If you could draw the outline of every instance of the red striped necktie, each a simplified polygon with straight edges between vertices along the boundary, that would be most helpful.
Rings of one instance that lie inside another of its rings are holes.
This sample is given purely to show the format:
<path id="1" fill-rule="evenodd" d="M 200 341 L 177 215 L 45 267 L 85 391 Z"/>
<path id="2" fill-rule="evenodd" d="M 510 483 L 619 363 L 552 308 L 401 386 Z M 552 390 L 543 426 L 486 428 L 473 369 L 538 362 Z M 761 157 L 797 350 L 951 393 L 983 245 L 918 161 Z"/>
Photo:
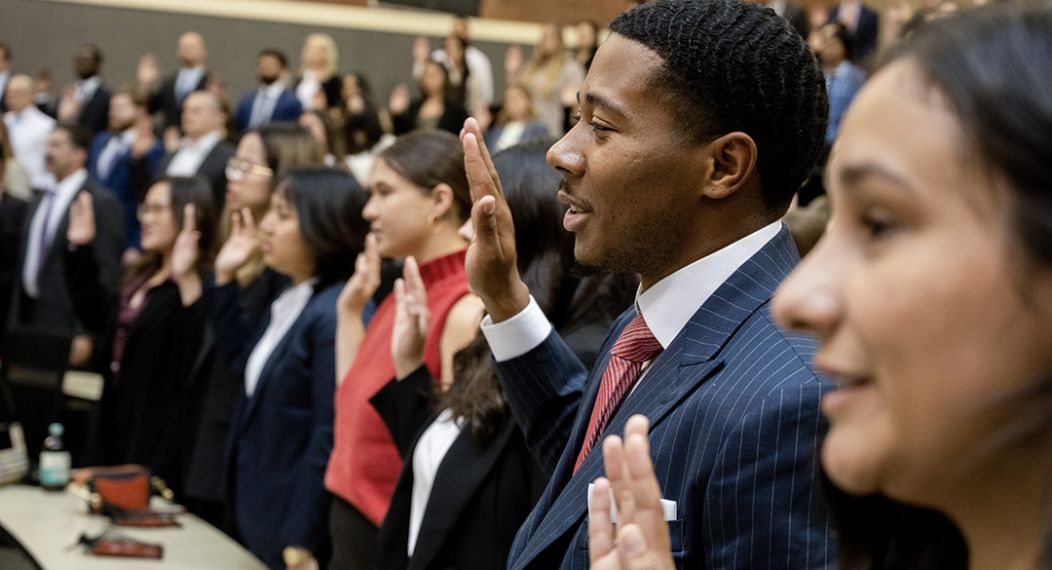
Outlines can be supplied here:
<path id="1" fill-rule="evenodd" d="M 612 348 L 610 358 L 601 380 L 599 389 L 589 421 L 583 445 L 575 462 L 574 473 L 577 471 L 601 435 L 620 404 L 630 391 L 638 379 L 645 362 L 650 361 L 664 349 L 651 332 L 641 314 L 637 315 L 622 332 Z"/>

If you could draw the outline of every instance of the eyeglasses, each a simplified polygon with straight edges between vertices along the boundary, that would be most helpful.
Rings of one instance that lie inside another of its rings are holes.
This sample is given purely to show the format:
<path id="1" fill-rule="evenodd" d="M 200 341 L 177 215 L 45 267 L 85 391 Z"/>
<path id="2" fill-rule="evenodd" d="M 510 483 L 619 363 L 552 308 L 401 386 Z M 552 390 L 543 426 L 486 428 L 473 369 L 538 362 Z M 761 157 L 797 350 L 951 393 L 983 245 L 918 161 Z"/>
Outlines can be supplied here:
<path id="1" fill-rule="evenodd" d="M 158 215 L 171 210 L 171 204 L 153 204 L 143 203 L 138 206 L 136 211 L 139 218 L 142 218 L 149 214 Z"/>
<path id="2" fill-rule="evenodd" d="M 240 180 L 244 177 L 251 174 L 266 178 L 272 177 L 274 173 L 271 168 L 235 158 L 231 158 L 227 163 L 225 171 L 226 177 L 231 180 Z"/>

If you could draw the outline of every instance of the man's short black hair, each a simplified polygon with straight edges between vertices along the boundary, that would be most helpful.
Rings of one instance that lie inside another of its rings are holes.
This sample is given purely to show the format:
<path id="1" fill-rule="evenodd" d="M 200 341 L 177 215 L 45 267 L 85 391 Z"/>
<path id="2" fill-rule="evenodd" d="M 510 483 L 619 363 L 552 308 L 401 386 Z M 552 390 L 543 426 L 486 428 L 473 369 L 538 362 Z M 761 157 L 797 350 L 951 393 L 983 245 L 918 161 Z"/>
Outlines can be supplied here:
<path id="1" fill-rule="evenodd" d="M 287 58 L 285 54 L 281 51 L 277 49 L 272 48 L 268 48 L 263 50 L 257 55 L 257 60 L 267 56 L 276 58 L 279 62 L 282 68 L 287 68 Z"/>
<path id="2" fill-rule="evenodd" d="M 818 61 L 789 23 L 764 6 L 737 0 L 661 0 L 645 3 L 619 15 L 610 26 L 610 31 L 646 46 L 664 59 L 664 66 L 649 82 L 671 113 L 681 116 L 686 135 L 699 143 L 737 130 L 753 138 L 758 150 L 758 165 L 764 201 L 770 211 L 784 212 L 795 193 L 808 176 L 823 149 L 828 110 L 824 79 Z"/>
<path id="3" fill-rule="evenodd" d="M 61 122 L 54 126 L 53 131 L 66 131 L 72 146 L 77 149 L 88 150 L 91 140 L 91 132 L 82 126 L 77 124 L 65 122 Z"/>

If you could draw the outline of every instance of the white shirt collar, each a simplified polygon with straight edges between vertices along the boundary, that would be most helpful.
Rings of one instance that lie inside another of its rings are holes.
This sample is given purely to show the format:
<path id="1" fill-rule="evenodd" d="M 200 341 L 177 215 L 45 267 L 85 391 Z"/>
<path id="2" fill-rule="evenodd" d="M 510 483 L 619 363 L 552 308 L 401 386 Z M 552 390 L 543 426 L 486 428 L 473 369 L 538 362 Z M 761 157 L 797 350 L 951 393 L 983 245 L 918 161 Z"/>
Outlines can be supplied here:
<path id="1" fill-rule="evenodd" d="M 184 138 L 180 145 L 184 149 L 191 149 L 202 154 L 206 154 L 211 151 L 214 146 L 220 141 L 220 130 L 215 130 L 195 140 Z"/>
<path id="2" fill-rule="evenodd" d="M 284 81 L 278 80 L 270 85 L 260 87 L 260 92 L 265 94 L 269 100 L 276 100 L 285 89 Z"/>
<path id="3" fill-rule="evenodd" d="M 655 284 L 645 291 L 637 291 L 636 306 L 652 332 L 664 349 L 668 347 L 695 313 L 722 284 L 743 264 L 779 233 L 782 221 L 776 221 L 735 242 L 680 269 Z"/>
<path id="4" fill-rule="evenodd" d="M 68 201 L 65 198 L 71 198 L 83 186 L 87 179 L 88 175 L 87 170 L 81 168 L 57 183 L 54 189 L 55 196 L 62 202 Z"/>
<path id="5" fill-rule="evenodd" d="M 101 77 L 97 74 L 87 79 L 80 80 L 76 82 L 76 87 L 82 98 L 81 102 L 86 102 L 90 99 L 101 85 Z"/>
<path id="6" fill-rule="evenodd" d="M 199 77 L 204 74 L 205 68 L 203 63 L 191 68 L 180 68 L 177 75 L 184 77 L 188 76 L 191 77 Z"/>
<path id="7" fill-rule="evenodd" d="M 115 136 L 110 140 L 118 139 L 122 145 L 127 146 L 131 145 L 134 141 L 136 137 L 136 128 L 133 126 L 120 133 L 120 134 Z"/>

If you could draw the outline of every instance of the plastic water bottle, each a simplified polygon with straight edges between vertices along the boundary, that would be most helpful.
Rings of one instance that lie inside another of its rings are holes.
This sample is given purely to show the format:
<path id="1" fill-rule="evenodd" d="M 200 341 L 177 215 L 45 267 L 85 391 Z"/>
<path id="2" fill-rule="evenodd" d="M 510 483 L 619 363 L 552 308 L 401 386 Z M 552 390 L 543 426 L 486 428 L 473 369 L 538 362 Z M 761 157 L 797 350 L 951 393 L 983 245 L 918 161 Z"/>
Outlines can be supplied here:
<path id="1" fill-rule="evenodd" d="M 64 429 L 61 423 L 51 423 L 49 427 L 49 436 L 45 439 L 39 462 L 40 480 L 41 485 L 45 490 L 54 491 L 64 490 L 70 479 L 71 465 L 71 455 L 64 447 L 62 440 Z"/>

